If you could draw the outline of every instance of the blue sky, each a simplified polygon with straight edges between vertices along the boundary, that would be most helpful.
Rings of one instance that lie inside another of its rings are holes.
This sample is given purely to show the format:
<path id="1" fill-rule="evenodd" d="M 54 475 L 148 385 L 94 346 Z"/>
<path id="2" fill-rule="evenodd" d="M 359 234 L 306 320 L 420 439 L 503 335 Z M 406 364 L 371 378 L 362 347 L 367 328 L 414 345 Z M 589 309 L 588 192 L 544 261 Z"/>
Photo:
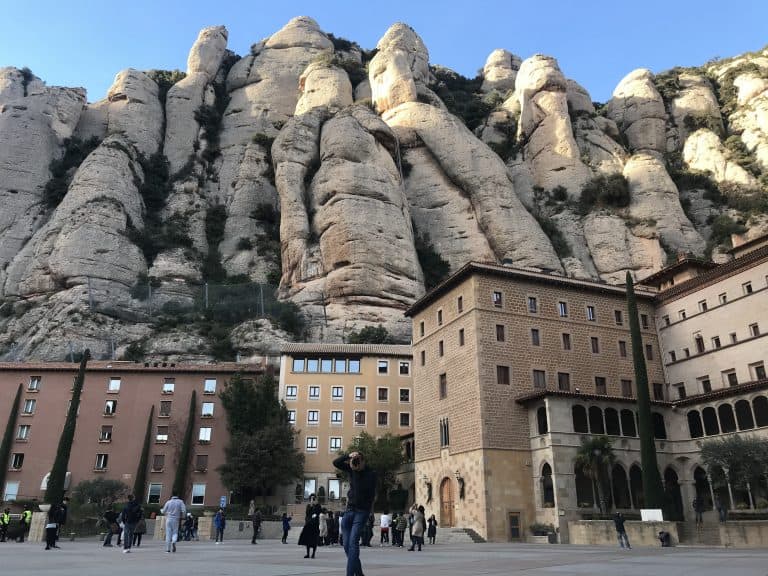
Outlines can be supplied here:
<path id="1" fill-rule="evenodd" d="M 125 68 L 185 68 L 188 50 L 203 26 L 223 24 L 229 28 L 229 48 L 243 56 L 252 43 L 273 33 L 293 16 L 308 15 L 316 19 L 325 31 L 359 42 L 363 47 L 372 48 L 391 23 L 405 20 L 422 36 L 429 50 L 431 63 L 444 65 L 472 77 L 494 48 L 505 48 L 524 58 L 539 52 L 556 57 L 564 73 L 588 88 L 594 100 L 606 101 L 620 79 L 635 68 L 646 67 L 657 73 L 676 65 L 700 65 L 714 56 L 727 57 L 768 45 L 768 1 L 654 0 L 577 2 L 562 0 L 531 2 L 476 0 L 453 1 L 387 0 L 383 2 L 260 0 L 241 2 L 186 0 L 133 0 L 126 2 L 39 0 L 0 0 L 0 66 L 27 66 L 50 85 L 86 86 L 89 102 L 103 98 L 116 73 Z"/>

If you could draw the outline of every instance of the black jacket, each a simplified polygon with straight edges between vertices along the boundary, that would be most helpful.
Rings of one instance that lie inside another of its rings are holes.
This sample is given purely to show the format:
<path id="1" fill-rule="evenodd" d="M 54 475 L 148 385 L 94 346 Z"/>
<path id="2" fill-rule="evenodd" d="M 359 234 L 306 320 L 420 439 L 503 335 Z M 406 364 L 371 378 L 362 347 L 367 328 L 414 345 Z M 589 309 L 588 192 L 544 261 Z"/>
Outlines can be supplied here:
<path id="1" fill-rule="evenodd" d="M 347 496 L 348 506 L 359 510 L 368 511 L 372 509 L 375 497 L 376 489 L 376 472 L 367 466 L 361 471 L 353 471 L 349 464 L 349 455 L 342 455 L 334 460 L 333 465 L 340 470 L 347 472 L 349 476 L 350 488 Z"/>

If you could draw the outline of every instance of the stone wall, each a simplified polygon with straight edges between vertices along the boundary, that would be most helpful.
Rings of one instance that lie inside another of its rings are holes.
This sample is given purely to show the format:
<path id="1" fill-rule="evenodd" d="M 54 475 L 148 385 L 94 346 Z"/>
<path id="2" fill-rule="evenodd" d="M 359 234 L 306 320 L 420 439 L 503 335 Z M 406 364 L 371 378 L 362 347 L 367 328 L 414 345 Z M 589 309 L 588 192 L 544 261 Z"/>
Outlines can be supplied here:
<path id="1" fill-rule="evenodd" d="M 617 535 L 613 521 L 609 520 L 601 520 L 587 521 L 570 521 L 568 527 L 571 544 L 590 545 L 618 545 Z M 634 547 L 649 547 L 660 546 L 657 534 L 661 531 L 665 531 L 671 534 L 673 546 L 679 542 L 677 526 L 674 522 L 653 522 L 625 521 L 625 527 L 630 544 Z"/>
<path id="2" fill-rule="evenodd" d="M 764 548 L 768 546 L 768 521 L 734 521 L 719 525 L 721 542 L 727 547 L 743 548 L 754 547 Z"/>

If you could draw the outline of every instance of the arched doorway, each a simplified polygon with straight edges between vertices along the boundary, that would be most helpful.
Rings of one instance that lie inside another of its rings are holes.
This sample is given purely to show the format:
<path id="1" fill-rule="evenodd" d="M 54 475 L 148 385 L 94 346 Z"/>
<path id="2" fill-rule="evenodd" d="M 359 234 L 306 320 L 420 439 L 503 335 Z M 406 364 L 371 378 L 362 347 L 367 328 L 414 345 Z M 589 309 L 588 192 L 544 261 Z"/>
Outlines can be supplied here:
<path id="1" fill-rule="evenodd" d="M 644 499 L 642 477 L 642 473 L 641 469 L 637 464 L 633 464 L 630 469 L 630 488 L 632 497 L 632 501 L 635 509 L 642 509 L 644 506 Z"/>
<path id="2" fill-rule="evenodd" d="M 664 487 L 668 501 L 671 505 L 672 520 L 679 521 L 684 520 L 683 504 L 680 486 L 678 476 L 674 469 L 667 467 L 664 472 Z"/>
<path id="3" fill-rule="evenodd" d="M 614 495 L 615 508 L 631 509 L 630 491 L 626 473 L 623 467 L 618 463 L 614 465 L 612 472 L 612 483 Z"/>
<path id="4" fill-rule="evenodd" d="M 696 491 L 696 495 L 704 501 L 704 510 L 712 510 L 713 508 L 712 494 L 709 481 L 705 470 L 698 466 L 694 471 L 694 476 Z"/>
<path id="5" fill-rule="evenodd" d="M 445 527 L 452 527 L 454 524 L 454 506 L 452 484 L 450 478 L 445 477 L 441 483 L 440 488 L 440 526 Z"/>

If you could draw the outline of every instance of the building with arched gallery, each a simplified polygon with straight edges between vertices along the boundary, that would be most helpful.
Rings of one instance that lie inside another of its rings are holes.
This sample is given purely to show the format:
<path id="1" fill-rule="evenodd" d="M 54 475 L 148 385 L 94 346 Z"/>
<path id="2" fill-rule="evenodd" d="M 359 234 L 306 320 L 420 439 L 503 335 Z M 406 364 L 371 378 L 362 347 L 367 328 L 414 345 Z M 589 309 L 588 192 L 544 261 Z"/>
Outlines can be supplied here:
<path id="1" fill-rule="evenodd" d="M 414 304 L 407 313 L 413 320 L 413 365 L 416 499 L 437 516 L 441 525 L 471 528 L 490 541 L 524 540 L 532 523 L 553 524 L 567 543 L 569 522 L 592 517 L 601 507 L 636 515 L 643 506 L 641 464 L 632 351 L 624 287 L 489 264 L 469 263 Z M 703 442 L 736 434 L 765 434 L 768 429 L 768 381 L 766 377 L 768 314 L 768 236 L 739 245 L 731 251 L 732 260 L 719 265 L 686 257 L 639 283 L 635 291 L 652 403 L 653 427 L 661 476 L 674 508 L 674 520 L 693 519 L 692 500 L 699 496 L 709 512 L 717 499 L 730 508 L 752 510 L 768 506 L 768 483 L 737 488 L 734 482 L 713 482 L 700 456 Z M 591 481 L 574 463 L 583 437 L 609 436 L 616 458 L 601 503 Z"/>

